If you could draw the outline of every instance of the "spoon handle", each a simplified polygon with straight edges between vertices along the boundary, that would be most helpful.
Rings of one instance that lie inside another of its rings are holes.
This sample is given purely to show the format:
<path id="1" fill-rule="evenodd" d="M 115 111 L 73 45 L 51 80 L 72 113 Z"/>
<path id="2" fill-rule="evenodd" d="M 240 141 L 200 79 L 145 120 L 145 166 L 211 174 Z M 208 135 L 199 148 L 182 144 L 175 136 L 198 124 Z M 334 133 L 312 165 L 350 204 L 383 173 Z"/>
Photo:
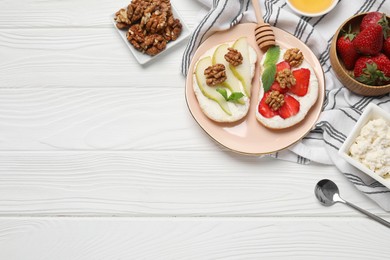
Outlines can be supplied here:
<path id="1" fill-rule="evenodd" d="M 261 11 L 260 7 L 260 3 L 258 1 L 260 0 L 252 0 L 252 5 L 254 9 L 256 18 L 259 25 L 260 24 L 264 24 L 264 22 Z"/>
<path id="2" fill-rule="evenodd" d="M 371 213 L 353 204 L 348 202 L 349 201 L 345 201 L 345 204 L 358 211 L 364 214 L 373 219 L 389 228 L 390 228 L 390 222 L 387 221 L 382 218 Z"/>

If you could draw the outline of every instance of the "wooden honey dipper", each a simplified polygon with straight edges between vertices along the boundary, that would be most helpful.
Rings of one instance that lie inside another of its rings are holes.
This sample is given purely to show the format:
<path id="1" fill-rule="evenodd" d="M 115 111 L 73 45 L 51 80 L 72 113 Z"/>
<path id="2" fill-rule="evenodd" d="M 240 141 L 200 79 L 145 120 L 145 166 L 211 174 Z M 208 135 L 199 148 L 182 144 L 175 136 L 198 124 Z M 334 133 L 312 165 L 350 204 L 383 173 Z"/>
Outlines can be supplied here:
<path id="1" fill-rule="evenodd" d="M 260 49 L 265 50 L 266 50 L 270 47 L 276 45 L 274 32 L 273 31 L 270 24 L 264 22 L 258 0 L 252 0 L 252 4 L 254 8 L 257 21 L 257 25 L 255 29 L 255 36 L 256 42 Z"/>

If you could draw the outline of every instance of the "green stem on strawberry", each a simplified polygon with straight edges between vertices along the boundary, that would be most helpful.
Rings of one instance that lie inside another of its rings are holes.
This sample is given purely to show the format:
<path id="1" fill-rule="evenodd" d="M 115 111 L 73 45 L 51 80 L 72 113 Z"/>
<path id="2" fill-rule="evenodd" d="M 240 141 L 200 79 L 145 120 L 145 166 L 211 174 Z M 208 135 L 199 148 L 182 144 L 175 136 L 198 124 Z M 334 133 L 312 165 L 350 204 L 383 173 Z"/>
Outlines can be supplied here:
<path id="1" fill-rule="evenodd" d="M 388 35 L 389 31 L 390 33 L 390 28 L 388 22 L 387 17 L 385 13 L 383 13 L 382 17 L 378 22 L 378 24 L 382 26 L 383 30 L 383 33 L 384 39 L 387 39 Z"/>

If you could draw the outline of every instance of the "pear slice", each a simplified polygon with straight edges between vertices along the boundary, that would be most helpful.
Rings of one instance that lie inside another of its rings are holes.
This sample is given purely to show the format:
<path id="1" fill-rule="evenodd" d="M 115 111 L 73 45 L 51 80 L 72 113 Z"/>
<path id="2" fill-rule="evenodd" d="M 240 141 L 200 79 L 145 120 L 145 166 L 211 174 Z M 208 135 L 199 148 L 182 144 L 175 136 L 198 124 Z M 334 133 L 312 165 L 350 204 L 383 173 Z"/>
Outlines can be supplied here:
<path id="1" fill-rule="evenodd" d="M 198 62 L 195 69 L 195 75 L 197 83 L 203 95 L 212 100 L 213 100 L 218 103 L 224 112 L 229 115 L 232 115 L 227 102 L 223 96 L 217 91 L 215 90 L 219 87 L 224 87 L 222 86 L 218 86 L 212 87 L 208 86 L 206 82 L 206 78 L 204 74 L 205 69 L 212 65 L 212 60 L 210 56 L 207 56 L 198 61 Z"/>
<path id="2" fill-rule="evenodd" d="M 251 72 L 251 68 L 249 50 L 248 42 L 246 37 L 241 37 L 235 41 L 232 47 L 240 52 L 243 58 L 243 61 L 241 65 L 235 66 L 230 65 L 230 68 L 234 74 L 241 82 L 245 91 L 245 93 L 250 99 L 251 93 L 252 81 Z"/>
<path id="3" fill-rule="evenodd" d="M 225 67 L 226 76 L 226 80 L 222 83 L 222 85 L 229 89 L 232 92 L 242 92 L 240 85 L 241 85 L 240 82 L 234 74 L 230 68 L 230 63 L 226 61 L 225 57 L 225 54 L 229 52 L 228 47 L 229 49 L 229 44 L 220 44 L 216 49 L 213 54 L 212 61 L 213 65 L 218 64 L 223 64 Z M 245 102 L 242 98 L 238 100 L 239 105 L 240 104 L 245 104 Z"/>

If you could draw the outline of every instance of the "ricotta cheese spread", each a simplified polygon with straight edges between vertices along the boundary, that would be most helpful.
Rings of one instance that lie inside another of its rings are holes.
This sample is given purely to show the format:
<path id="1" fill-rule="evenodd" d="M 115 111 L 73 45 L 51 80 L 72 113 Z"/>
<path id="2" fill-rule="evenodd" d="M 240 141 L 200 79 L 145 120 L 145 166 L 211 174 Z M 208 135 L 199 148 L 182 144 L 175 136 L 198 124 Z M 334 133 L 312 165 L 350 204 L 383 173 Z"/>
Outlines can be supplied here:
<path id="1" fill-rule="evenodd" d="M 377 174 L 383 177 L 390 177 L 390 128 L 389 124 L 383 118 L 379 118 L 370 121 L 365 125 L 362 128 L 360 133 L 353 144 L 351 146 L 349 150 L 350 156 L 364 165 Z"/>

